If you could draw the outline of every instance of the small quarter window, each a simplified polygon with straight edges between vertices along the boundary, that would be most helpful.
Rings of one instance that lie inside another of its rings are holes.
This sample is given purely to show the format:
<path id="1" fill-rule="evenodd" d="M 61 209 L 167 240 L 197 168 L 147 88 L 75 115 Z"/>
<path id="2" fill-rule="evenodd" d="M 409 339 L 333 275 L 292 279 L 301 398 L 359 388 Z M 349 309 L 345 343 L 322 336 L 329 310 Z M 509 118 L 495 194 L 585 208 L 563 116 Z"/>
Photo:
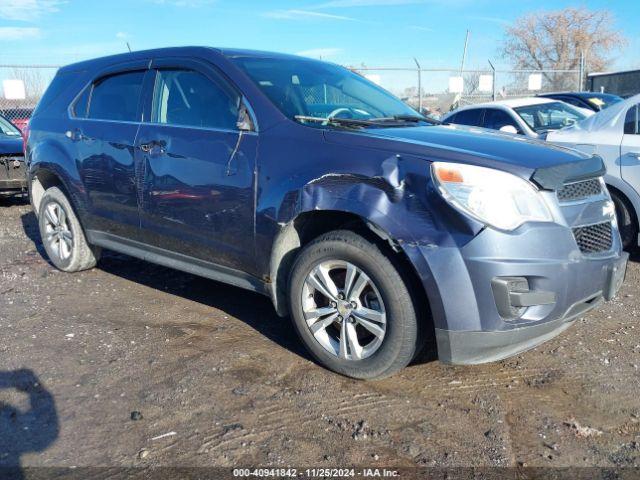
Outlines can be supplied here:
<path id="1" fill-rule="evenodd" d="M 240 97 L 229 89 L 225 89 L 202 74 L 194 71 L 174 69 L 176 70 L 159 70 L 157 74 L 152 118 L 154 123 L 205 128 L 237 130 L 238 112 L 240 101 Z"/>
<path id="2" fill-rule="evenodd" d="M 74 117 L 79 118 L 86 118 L 89 104 L 89 100 L 91 93 L 92 88 L 90 86 L 84 89 L 84 90 L 74 103 L 72 107 L 72 113 Z"/>
<path id="3" fill-rule="evenodd" d="M 138 121 L 138 108 L 145 71 L 136 71 L 110 76 L 100 80 L 94 84 L 88 111 L 88 118 L 95 119 L 121 121 Z"/>

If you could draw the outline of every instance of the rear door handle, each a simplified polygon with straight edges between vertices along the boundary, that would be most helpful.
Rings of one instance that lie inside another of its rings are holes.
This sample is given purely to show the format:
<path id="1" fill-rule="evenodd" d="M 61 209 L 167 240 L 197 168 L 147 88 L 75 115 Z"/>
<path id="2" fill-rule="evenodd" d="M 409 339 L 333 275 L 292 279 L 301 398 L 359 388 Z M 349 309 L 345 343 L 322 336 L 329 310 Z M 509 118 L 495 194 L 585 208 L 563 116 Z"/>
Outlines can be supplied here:
<path id="1" fill-rule="evenodd" d="M 166 150 L 165 151 L 166 143 L 163 141 L 150 141 L 152 142 L 144 143 L 140 144 L 138 147 L 142 152 L 151 154 L 156 155 L 160 155 L 164 154 Z"/>
<path id="2" fill-rule="evenodd" d="M 637 160 L 640 160 L 640 152 L 628 152 L 625 154 L 629 157 L 633 158 Z"/>

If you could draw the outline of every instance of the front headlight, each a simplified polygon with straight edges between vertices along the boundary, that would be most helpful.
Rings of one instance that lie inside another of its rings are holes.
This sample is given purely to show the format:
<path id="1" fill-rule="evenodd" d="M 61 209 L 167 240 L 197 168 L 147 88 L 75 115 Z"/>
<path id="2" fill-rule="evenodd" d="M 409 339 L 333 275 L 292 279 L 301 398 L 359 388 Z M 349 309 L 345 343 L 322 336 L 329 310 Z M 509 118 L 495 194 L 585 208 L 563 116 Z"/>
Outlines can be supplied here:
<path id="1" fill-rule="evenodd" d="M 464 213 L 490 226 L 503 230 L 513 230 L 528 221 L 551 222 L 553 218 L 538 190 L 529 182 L 509 173 L 490 168 L 462 164 L 436 162 L 432 164 L 432 177 L 440 192 L 447 202 Z"/>

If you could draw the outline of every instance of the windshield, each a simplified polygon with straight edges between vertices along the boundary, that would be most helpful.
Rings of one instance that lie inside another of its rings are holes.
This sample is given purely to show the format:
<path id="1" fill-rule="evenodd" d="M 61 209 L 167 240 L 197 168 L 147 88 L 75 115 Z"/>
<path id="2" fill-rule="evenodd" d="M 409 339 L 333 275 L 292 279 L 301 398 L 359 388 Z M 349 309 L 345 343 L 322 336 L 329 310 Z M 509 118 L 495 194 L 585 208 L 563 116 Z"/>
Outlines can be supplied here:
<path id="1" fill-rule="evenodd" d="M 523 119 L 532 130 L 539 132 L 559 129 L 574 124 L 588 117 L 573 107 L 562 102 L 552 102 L 513 108 L 515 112 Z"/>
<path id="2" fill-rule="evenodd" d="M 20 131 L 15 127 L 7 120 L 4 117 L 0 116 L 0 134 L 7 136 L 21 136 Z"/>
<path id="3" fill-rule="evenodd" d="M 302 59 L 286 59 L 236 57 L 234 62 L 246 72 L 249 76 L 269 98 L 287 117 L 305 122 L 311 120 L 338 119 L 362 121 L 361 126 L 368 125 L 368 121 L 397 119 L 405 120 L 409 117 L 423 119 L 418 113 L 391 94 L 365 78 L 345 68 L 336 65 L 318 61 Z"/>

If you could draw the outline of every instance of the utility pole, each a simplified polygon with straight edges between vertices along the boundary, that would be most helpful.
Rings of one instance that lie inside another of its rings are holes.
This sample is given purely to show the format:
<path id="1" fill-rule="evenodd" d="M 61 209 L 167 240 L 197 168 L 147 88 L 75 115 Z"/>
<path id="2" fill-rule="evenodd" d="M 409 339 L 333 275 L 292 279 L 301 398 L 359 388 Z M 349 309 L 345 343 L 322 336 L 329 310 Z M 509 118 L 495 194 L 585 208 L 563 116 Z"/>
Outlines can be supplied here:
<path id="1" fill-rule="evenodd" d="M 471 31 L 467 30 L 466 33 L 465 41 L 462 59 L 461 67 L 460 72 L 460 76 L 464 75 L 463 74 L 465 64 L 466 60 L 467 51 L 470 32 Z"/>
<path id="2" fill-rule="evenodd" d="M 421 67 L 417 59 L 415 57 L 414 59 L 414 63 L 415 61 L 418 71 L 418 94 L 419 102 L 418 100 L 419 108 L 419 113 L 422 115 L 423 102 L 422 93 L 421 68 Z"/>
<path id="3" fill-rule="evenodd" d="M 493 72 L 492 79 L 493 86 L 492 87 L 492 97 L 493 101 L 496 101 L 497 94 L 496 77 L 496 70 L 494 66 L 490 60 L 488 60 L 488 62 Z"/>

